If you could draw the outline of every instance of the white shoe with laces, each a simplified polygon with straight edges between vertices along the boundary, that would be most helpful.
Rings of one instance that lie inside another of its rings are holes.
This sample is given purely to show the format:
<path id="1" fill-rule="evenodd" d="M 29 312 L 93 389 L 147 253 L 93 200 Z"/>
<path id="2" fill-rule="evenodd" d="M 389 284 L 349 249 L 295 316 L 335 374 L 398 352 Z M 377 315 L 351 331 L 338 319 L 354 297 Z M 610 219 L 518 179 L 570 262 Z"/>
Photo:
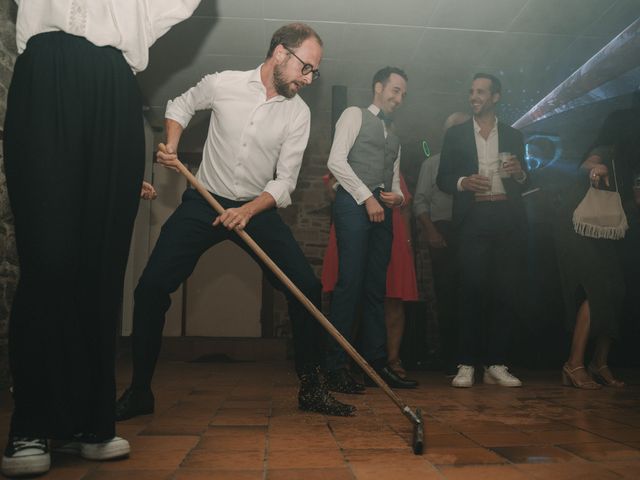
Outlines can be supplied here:
<path id="1" fill-rule="evenodd" d="M 451 382 L 451 386 L 459 388 L 468 388 L 473 386 L 474 380 L 474 374 L 475 370 L 473 366 L 465 365 L 458 365 L 458 372 Z"/>
<path id="2" fill-rule="evenodd" d="M 488 367 L 485 367 L 484 371 L 483 382 L 486 384 L 497 384 L 506 387 L 522 387 L 522 382 L 518 378 L 508 372 L 508 368 L 504 365 L 492 365 Z"/>
<path id="3" fill-rule="evenodd" d="M 47 440 L 38 438 L 14 437 L 10 437 L 2 460 L 2 472 L 5 476 L 10 477 L 29 475 L 35 475 L 45 473 L 50 469 L 50 455 Z"/>
<path id="4" fill-rule="evenodd" d="M 74 454 L 80 455 L 83 458 L 90 460 L 109 460 L 127 456 L 130 452 L 130 446 L 128 440 L 116 436 L 109 440 L 98 443 L 89 443 L 77 441 L 64 444 L 54 448 L 55 452 Z"/>

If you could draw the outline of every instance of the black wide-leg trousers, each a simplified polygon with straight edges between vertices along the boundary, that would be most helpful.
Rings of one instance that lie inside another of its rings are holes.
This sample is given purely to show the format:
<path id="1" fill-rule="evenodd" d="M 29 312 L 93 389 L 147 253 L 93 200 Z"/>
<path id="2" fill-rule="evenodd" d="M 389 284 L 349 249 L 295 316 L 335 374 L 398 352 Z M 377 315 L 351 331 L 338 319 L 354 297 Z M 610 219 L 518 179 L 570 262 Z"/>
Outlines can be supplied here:
<path id="1" fill-rule="evenodd" d="M 133 371 L 132 388 L 137 389 L 146 389 L 150 387 L 161 345 L 165 315 L 170 306 L 170 296 L 192 273 L 201 255 L 211 247 L 225 240 L 230 240 L 246 251 L 258 262 L 271 284 L 286 295 L 292 328 L 296 370 L 299 376 L 313 371 L 320 365 L 322 332 L 321 326 L 306 309 L 256 256 L 238 235 L 222 226 L 211 226 L 218 214 L 199 193 L 192 189 L 187 189 L 183 195 L 182 202 L 163 226 L 159 237 L 135 291 L 134 323 L 132 337 Z M 269 209 L 252 217 L 245 230 L 251 237 L 313 304 L 320 308 L 321 296 L 321 285 L 288 227 L 282 220 L 276 209 Z M 236 208 L 245 203 L 214 196 L 223 208 Z M 214 322 L 217 313 L 213 310 L 211 316 Z"/>
<path id="2" fill-rule="evenodd" d="M 15 403 L 10 434 L 24 437 L 69 438 L 75 434 L 91 434 L 97 442 L 114 436 L 115 392 L 114 366 L 116 333 L 125 270 L 144 168 L 144 138 L 140 95 L 133 73 L 119 50 L 109 47 L 97 47 L 83 38 L 59 32 L 49 32 L 32 37 L 17 60 L 8 96 L 4 145 L 7 186 L 14 217 L 20 276 L 11 311 L 9 334 L 9 351 Z"/>

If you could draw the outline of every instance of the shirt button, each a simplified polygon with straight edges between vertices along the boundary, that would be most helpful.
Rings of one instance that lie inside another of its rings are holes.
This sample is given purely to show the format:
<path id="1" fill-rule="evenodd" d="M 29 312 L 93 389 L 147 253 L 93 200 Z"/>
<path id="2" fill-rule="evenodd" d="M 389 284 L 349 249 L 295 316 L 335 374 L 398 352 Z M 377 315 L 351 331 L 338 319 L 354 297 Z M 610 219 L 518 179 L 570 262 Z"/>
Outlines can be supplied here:
<path id="1" fill-rule="evenodd" d="M 243 147 L 246 147 L 248 145 L 245 143 L 243 143 Z"/>

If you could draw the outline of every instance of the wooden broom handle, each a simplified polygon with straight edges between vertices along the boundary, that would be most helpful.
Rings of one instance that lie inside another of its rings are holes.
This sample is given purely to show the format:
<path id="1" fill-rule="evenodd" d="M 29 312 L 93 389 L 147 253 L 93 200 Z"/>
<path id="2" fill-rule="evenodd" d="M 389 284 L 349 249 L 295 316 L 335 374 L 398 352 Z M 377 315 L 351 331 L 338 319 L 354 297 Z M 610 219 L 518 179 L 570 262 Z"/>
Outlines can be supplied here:
<path id="1" fill-rule="evenodd" d="M 250 236 L 242 228 L 233 230 L 251 249 L 302 304 L 369 376 L 393 401 L 403 412 L 407 406 L 400 398 L 382 379 L 379 375 L 341 334 L 322 313 L 285 274 Z M 210 192 L 206 190 L 190 171 L 177 159 L 175 167 L 212 207 L 221 216 L 225 210 L 217 201 Z M 218 227 L 225 228 L 223 225 Z"/>

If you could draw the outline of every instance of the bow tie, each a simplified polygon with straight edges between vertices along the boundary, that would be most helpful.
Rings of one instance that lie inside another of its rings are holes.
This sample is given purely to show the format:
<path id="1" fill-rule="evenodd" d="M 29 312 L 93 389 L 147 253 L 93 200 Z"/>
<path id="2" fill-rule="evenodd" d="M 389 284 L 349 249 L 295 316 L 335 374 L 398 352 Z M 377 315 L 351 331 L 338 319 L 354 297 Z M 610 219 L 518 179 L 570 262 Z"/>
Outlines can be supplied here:
<path id="1" fill-rule="evenodd" d="M 377 115 L 377 117 L 381 119 L 388 128 L 392 122 L 392 118 L 387 115 L 381 110 L 380 110 Z"/>

